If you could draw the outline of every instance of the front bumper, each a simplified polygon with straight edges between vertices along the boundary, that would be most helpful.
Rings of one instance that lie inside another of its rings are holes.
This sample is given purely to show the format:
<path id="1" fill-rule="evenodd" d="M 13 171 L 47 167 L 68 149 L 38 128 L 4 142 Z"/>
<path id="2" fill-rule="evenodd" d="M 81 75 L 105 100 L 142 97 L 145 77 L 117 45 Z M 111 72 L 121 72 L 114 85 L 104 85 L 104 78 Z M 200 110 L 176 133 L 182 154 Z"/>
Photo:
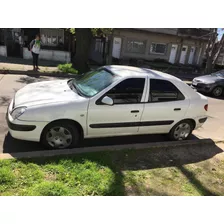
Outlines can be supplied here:
<path id="1" fill-rule="evenodd" d="M 15 124 L 10 121 L 9 118 L 8 114 L 6 114 L 6 119 L 9 129 L 10 129 L 14 131 L 22 131 L 26 132 L 28 131 L 32 131 L 37 127 L 34 125 L 29 125 Z"/>
<path id="2" fill-rule="evenodd" d="M 40 140 L 41 135 L 42 131 L 47 124 L 47 122 L 26 121 L 24 121 L 17 119 L 14 120 L 11 115 L 10 113 L 12 112 L 13 104 L 13 100 L 12 100 L 8 108 L 6 116 L 6 120 L 8 125 L 9 131 L 12 137 L 16 139 L 31 141 L 39 142 Z"/>
<path id="3" fill-rule="evenodd" d="M 192 85 L 192 89 L 193 88 L 200 92 L 209 93 L 212 91 L 215 86 L 214 84 L 210 84 L 198 83 L 194 83 L 193 81 Z"/>

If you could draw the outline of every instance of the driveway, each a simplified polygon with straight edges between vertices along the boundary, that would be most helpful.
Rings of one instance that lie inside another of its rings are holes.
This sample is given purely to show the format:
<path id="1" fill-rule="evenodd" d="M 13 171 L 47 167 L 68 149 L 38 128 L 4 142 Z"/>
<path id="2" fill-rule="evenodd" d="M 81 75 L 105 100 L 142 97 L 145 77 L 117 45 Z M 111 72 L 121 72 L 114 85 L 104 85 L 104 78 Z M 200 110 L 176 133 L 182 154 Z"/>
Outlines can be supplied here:
<path id="1" fill-rule="evenodd" d="M 27 84 L 39 81 L 44 81 L 56 79 L 51 77 L 45 77 L 41 76 L 37 78 L 32 77 L 24 75 L 0 75 L 0 153 L 4 152 L 7 153 L 19 151 L 43 150 L 39 143 L 23 141 L 17 140 L 12 138 L 8 133 L 7 125 L 5 119 L 5 115 L 7 110 L 7 106 L 17 90 L 21 88 Z M 209 97 L 209 117 L 207 122 L 202 128 L 198 130 L 193 132 L 192 140 L 199 138 L 212 138 L 216 140 L 224 140 L 224 116 L 222 116 L 222 111 L 224 111 L 224 99 L 214 99 Z M 165 141 L 167 140 L 166 136 L 162 135 L 143 135 L 145 136 L 119 137 L 113 138 L 93 139 L 85 140 L 82 144 L 82 146 L 100 146 L 107 145 L 124 144 L 137 143 L 156 142 Z"/>

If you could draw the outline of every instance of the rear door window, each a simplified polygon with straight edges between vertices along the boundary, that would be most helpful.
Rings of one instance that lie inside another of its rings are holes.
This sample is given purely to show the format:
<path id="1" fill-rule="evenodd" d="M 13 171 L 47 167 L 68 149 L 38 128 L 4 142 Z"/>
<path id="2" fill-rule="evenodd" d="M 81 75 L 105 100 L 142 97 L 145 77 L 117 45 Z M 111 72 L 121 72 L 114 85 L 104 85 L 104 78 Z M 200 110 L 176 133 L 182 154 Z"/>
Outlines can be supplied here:
<path id="1" fill-rule="evenodd" d="M 173 101 L 184 100 L 185 98 L 184 96 L 178 88 L 172 83 L 166 80 L 152 79 L 150 79 L 150 87 L 149 98 L 149 102 L 164 102 Z"/>

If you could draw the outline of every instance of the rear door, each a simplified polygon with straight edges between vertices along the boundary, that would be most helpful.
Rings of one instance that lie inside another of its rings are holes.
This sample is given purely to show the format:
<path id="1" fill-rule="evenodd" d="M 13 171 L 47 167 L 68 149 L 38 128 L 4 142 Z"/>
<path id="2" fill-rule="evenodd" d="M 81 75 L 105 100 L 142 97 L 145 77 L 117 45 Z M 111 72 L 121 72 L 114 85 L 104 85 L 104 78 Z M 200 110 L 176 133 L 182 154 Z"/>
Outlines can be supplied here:
<path id="1" fill-rule="evenodd" d="M 142 126 L 138 129 L 140 133 L 168 133 L 174 124 L 183 119 L 184 119 L 186 113 L 189 106 L 189 100 L 171 81 L 159 79 L 148 79 L 149 85 L 149 90 L 147 102 L 145 104 L 144 110 L 142 115 L 141 122 Z"/>

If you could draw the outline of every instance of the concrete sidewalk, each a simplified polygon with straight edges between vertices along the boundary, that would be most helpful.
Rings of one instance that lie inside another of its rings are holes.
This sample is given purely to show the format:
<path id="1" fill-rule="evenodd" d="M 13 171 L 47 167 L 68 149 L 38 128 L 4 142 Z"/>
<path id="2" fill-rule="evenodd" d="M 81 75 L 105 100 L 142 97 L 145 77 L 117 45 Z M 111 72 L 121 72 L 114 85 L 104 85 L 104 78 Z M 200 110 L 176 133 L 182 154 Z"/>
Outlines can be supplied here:
<path id="1" fill-rule="evenodd" d="M 19 63 L 22 61 L 4 61 L 0 60 L 0 73 L 7 74 L 13 73 L 14 74 L 21 73 L 25 74 L 30 73 L 34 74 L 45 73 L 58 73 L 60 72 L 57 67 L 57 65 L 52 66 L 48 66 L 40 61 L 40 67 L 39 65 L 40 70 L 38 72 L 34 71 L 33 72 L 33 68 L 32 61 L 27 60 L 27 61 L 23 59 L 23 63 Z"/>

